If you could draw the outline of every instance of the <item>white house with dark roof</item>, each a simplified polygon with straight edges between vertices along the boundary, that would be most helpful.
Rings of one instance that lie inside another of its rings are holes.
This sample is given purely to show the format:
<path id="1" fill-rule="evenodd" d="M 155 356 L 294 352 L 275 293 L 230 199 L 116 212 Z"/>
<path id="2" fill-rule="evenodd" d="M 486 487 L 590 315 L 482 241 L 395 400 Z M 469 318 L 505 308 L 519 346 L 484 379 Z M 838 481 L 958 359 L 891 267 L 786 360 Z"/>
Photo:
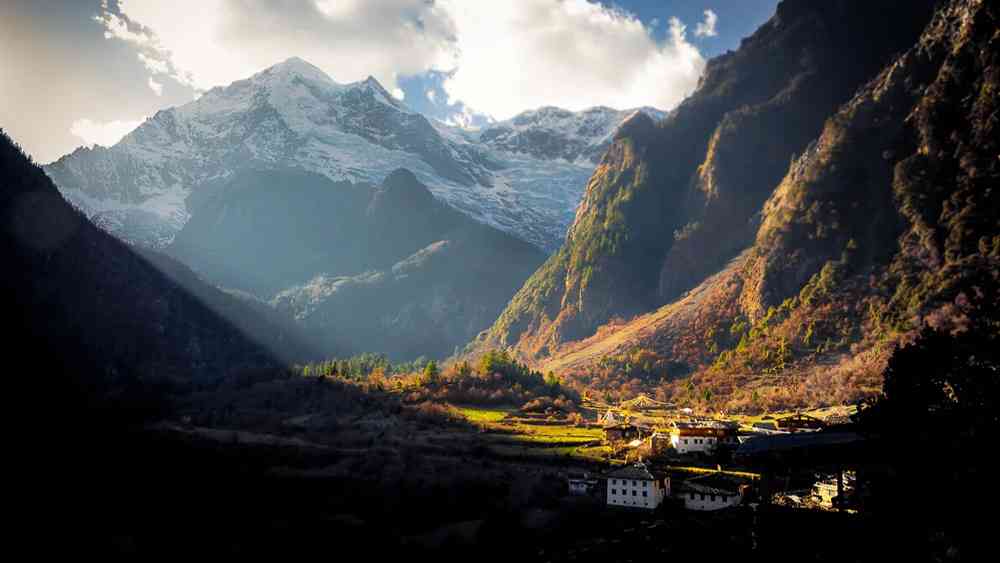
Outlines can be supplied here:
<path id="1" fill-rule="evenodd" d="M 669 477 L 655 477 L 641 462 L 617 470 L 609 474 L 607 480 L 607 505 L 612 506 L 636 508 L 652 510 L 659 506 L 665 497 L 670 494 L 670 482 Z"/>
<path id="2" fill-rule="evenodd" d="M 694 421 L 688 422 L 676 421 L 672 423 L 670 443 L 679 454 L 699 453 L 712 454 L 719 446 L 724 445 L 734 447 L 738 445 L 737 434 L 738 425 L 720 421 Z"/>
<path id="3" fill-rule="evenodd" d="M 742 502 L 748 487 L 740 480 L 721 473 L 711 473 L 685 480 L 678 488 L 677 495 L 683 500 L 685 509 L 703 511 L 714 511 L 738 505 Z"/>

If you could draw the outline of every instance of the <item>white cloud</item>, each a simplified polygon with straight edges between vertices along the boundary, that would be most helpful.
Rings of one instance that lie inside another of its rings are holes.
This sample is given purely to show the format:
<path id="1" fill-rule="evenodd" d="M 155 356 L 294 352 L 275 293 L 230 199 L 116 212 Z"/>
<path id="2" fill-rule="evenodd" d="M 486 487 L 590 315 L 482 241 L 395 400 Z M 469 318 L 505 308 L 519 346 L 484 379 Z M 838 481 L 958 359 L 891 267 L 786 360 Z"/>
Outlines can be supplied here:
<path id="1" fill-rule="evenodd" d="M 155 48 L 156 44 L 155 37 L 147 33 L 141 31 L 137 31 L 129 27 L 127 20 L 110 11 L 106 0 L 102 1 L 102 11 L 93 19 L 104 24 L 105 28 L 104 36 L 108 39 L 117 39 L 143 47 Z"/>
<path id="2" fill-rule="evenodd" d="M 318 66 L 342 83 L 374 76 L 392 92 L 399 88 L 398 77 L 434 70 L 452 72 L 443 85 L 449 99 L 502 119 L 545 104 L 576 110 L 599 104 L 622 108 L 649 105 L 670 109 L 695 87 L 706 62 L 698 50 L 687 41 L 682 23 L 672 17 L 666 41 L 658 41 L 649 27 L 629 13 L 588 0 L 528 0 L 492 2 L 461 0 L 302 0 L 298 2 L 275 2 L 268 0 L 119 0 L 117 13 L 107 7 L 98 18 L 105 26 L 107 37 L 131 43 L 139 49 L 141 62 L 154 74 L 161 73 L 201 90 L 242 79 L 288 57 L 298 56 Z"/>
<path id="3" fill-rule="evenodd" d="M 391 93 L 396 99 L 400 100 L 404 100 L 405 98 L 405 92 L 400 88 L 397 87 L 392 89 Z"/>
<path id="4" fill-rule="evenodd" d="M 433 103 L 436 99 L 436 91 L 433 89 L 427 89 L 426 92 L 426 96 L 429 101 Z"/>
<path id="5" fill-rule="evenodd" d="M 167 74 L 169 71 L 169 66 L 166 62 L 147 55 L 141 52 L 137 55 L 139 60 L 143 63 L 148 70 L 154 73 L 161 74 Z"/>
<path id="6" fill-rule="evenodd" d="M 72 125 L 70 129 L 71 134 L 83 140 L 86 144 L 91 145 L 95 144 L 107 147 L 114 145 L 123 137 L 141 124 L 144 120 L 128 121 L 115 120 L 108 122 L 99 122 L 85 118 L 76 120 Z"/>
<path id="7" fill-rule="evenodd" d="M 121 18 L 106 10 L 100 18 L 110 37 L 131 42 L 145 49 L 146 55 L 170 64 L 174 78 L 202 90 L 239 80 L 289 57 L 298 56 L 322 68 L 335 79 L 342 82 L 357 81 L 372 74 L 391 91 L 397 87 L 397 76 L 423 72 L 445 58 L 451 47 L 452 30 L 447 15 L 433 3 L 422 0 L 384 0 L 377 2 L 358 0 L 275 2 L 268 0 L 119 0 Z M 148 30 L 150 36 L 130 30 L 123 20 L 142 30 Z"/>
<path id="8" fill-rule="evenodd" d="M 150 89 L 158 96 L 162 96 L 163 90 L 163 84 L 156 82 L 152 77 L 148 77 L 148 83 L 147 83 Z"/>
<path id="9" fill-rule="evenodd" d="M 713 37 L 718 35 L 716 28 L 718 17 L 716 13 L 709 9 L 704 10 L 704 20 L 696 25 L 695 35 L 699 37 Z"/>
<path id="10" fill-rule="evenodd" d="M 103 24 L 105 29 L 104 38 L 120 40 L 133 45 L 138 50 L 137 57 L 152 73 L 168 73 L 170 52 L 164 47 L 155 33 L 126 17 L 113 12 L 110 8 L 107 0 L 102 0 L 100 12 L 93 19 Z"/>
<path id="11" fill-rule="evenodd" d="M 582 0 L 523 0 L 519 2 L 466 2 L 462 0 L 443 0 L 442 4 L 456 22 L 458 55 L 455 73 L 443 84 L 450 97 L 502 120 L 526 109 L 550 104 L 577 111 L 597 104 L 623 108 L 650 105 L 670 109 L 695 88 L 706 62 L 698 50 L 686 40 L 684 26 L 675 18 L 671 18 L 668 38 L 663 42 L 656 41 L 650 29 L 630 13 Z"/>

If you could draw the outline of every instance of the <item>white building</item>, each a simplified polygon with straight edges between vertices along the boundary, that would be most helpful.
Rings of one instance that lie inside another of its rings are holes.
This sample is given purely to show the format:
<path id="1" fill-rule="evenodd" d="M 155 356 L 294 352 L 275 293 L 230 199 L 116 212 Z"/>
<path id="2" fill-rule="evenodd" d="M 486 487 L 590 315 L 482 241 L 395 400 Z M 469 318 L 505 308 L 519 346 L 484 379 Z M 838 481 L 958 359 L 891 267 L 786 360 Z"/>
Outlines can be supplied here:
<path id="1" fill-rule="evenodd" d="M 722 444 L 735 447 L 738 443 L 735 427 L 731 424 L 717 421 L 687 422 L 676 421 L 672 423 L 670 445 L 680 454 L 700 453 L 711 454 Z"/>
<path id="2" fill-rule="evenodd" d="M 694 453 L 710 453 L 715 450 L 717 443 L 717 438 L 711 436 L 707 436 L 685 433 L 683 432 L 671 433 L 671 444 L 676 451 L 681 454 Z"/>
<path id="3" fill-rule="evenodd" d="M 689 479 L 683 482 L 679 488 L 678 495 L 683 501 L 686 509 L 702 511 L 713 511 L 739 505 L 743 500 L 747 487 L 736 480 L 719 473 L 712 473 Z"/>
<path id="4" fill-rule="evenodd" d="M 607 505 L 647 509 L 652 510 L 659 506 L 665 497 L 670 494 L 670 484 L 669 477 L 659 478 L 654 476 L 641 462 L 612 472 L 607 479 Z"/>

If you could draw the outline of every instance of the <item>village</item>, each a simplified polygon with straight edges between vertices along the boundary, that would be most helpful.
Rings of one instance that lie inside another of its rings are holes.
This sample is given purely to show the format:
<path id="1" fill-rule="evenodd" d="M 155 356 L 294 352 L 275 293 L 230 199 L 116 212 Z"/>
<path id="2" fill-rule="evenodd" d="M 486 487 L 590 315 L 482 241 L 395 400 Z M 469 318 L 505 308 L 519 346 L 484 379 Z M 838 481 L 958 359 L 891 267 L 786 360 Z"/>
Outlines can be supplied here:
<path id="1" fill-rule="evenodd" d="M 590 403 L 591 419 L 565 425 L 551 418 L 532 421 L 514 413 L 481 421 L 483 432 L 495 438 L 494 452 L 515 455 L 511 445 L 518 437 L 528 444 L 515 451 L 522 455 L 563 457 L 580 463 L 565 470 L 565 494 L 613 510 L 655 513 L 673 509 L 706 512 L 721 511 L 739 506 L 754 509 L 761 504 L 803 510 L 855 513 L 864 501 L 858 473 L 864 474 L 866 439 L 851 430 L 848 407 L 828 409 L 820 413 L 784 413 L 754 417 L 698 416 L 688 409 L 662 403 L 643 395 L 616 405 Z M 512 436 L 506 426 L 516 426 L 525 434 Z M 562 447 L 532 449 L 530 445 Z"/>

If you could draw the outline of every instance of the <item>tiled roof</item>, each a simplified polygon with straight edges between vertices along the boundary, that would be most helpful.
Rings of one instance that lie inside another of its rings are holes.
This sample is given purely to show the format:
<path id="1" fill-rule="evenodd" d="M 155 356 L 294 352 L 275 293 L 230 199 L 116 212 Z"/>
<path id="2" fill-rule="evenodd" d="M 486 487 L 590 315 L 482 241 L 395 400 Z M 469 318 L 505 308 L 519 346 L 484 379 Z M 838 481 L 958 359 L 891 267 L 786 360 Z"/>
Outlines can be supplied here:
<path id="1" fill-rule="evenodd" d="M 608 476 L 610 478 L 631 479 L 652 481 L 656 479 L 643 464 L 633 464 L 611 472 Z"/>
<path id="2" fill-rule="evenodd" d="M 682 482 L 680 486 L 681 490 L 687 490 L 704 493 L 715 494 L 736 494 L 744 481 L 735 477 L 719 473 L 711 473 L 691 478 Z"/>

